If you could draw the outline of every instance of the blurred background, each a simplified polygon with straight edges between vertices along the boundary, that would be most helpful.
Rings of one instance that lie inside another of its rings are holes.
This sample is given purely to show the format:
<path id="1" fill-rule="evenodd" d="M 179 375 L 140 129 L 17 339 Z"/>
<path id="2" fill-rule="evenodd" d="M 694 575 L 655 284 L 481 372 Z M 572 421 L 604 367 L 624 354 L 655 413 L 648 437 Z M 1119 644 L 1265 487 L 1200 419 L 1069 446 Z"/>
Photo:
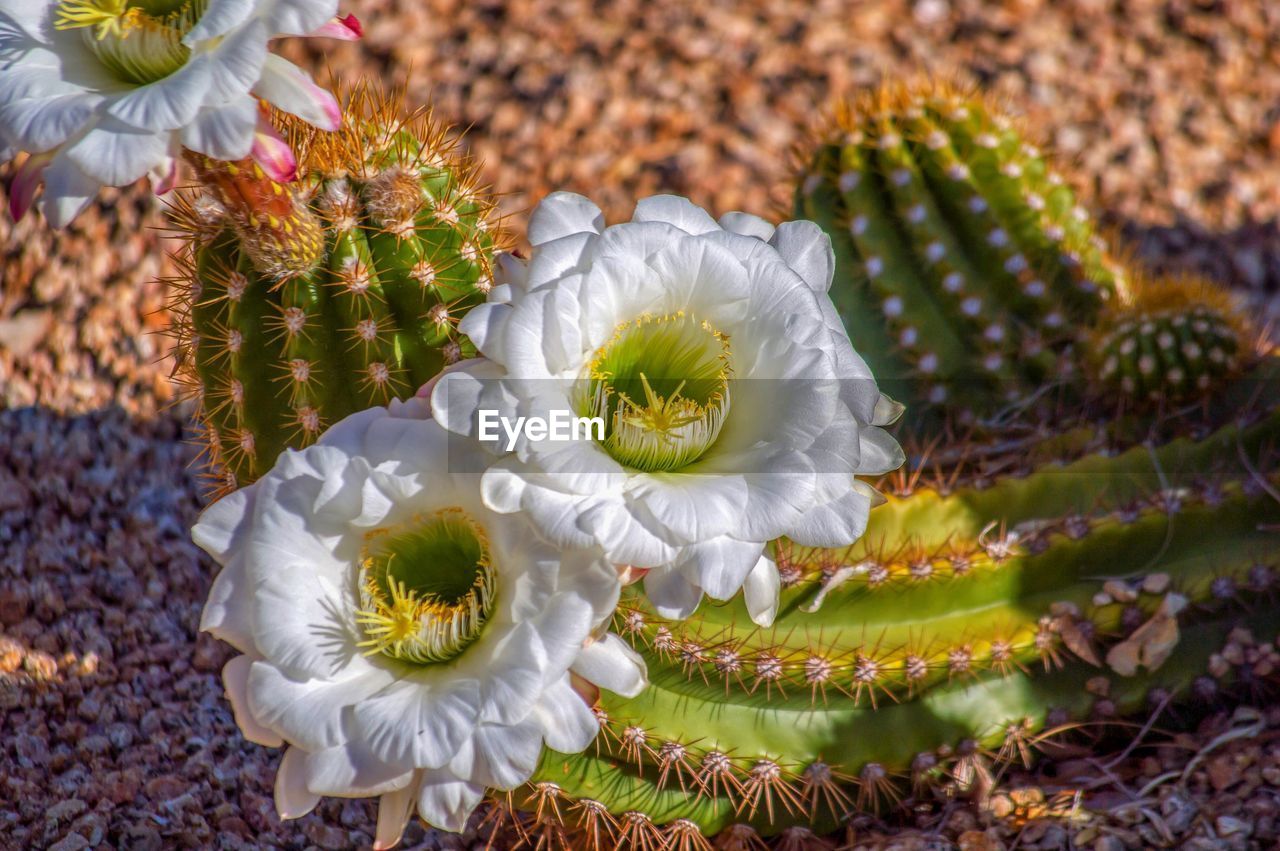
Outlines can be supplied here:
<path id="1" fill-rule="evenodd" d="M 657 192 L 680 193 L 718 213 L 735 208 L 777 217 L 787 209 L 797 148 L 839 95 L 887 79 L 931 74 L 979 84 L 1003 97 L 1060 156 L 1087 204 L 1132 252 L 1159 268 L 1203 272 L 1275 314 L 1280 272 L 1280 3 L 1264 0 L 1065 0 L 772 0 L 757 2 L 718 0 L 345 0 L 366 28 L 360 44 L 290 43 L 281 51 L 342 83 L 367 77 L 406 87 L 410 106 L 431 105 L 437 117 L 458 127 L 519 234 L 529 208 L 553 188 L 579 191 L 600 202 L 612 220 L 629 217 L 635 198 Z M 339 848 L 367 841 L 373 813 L 365 802 L 328 801 L 309 818 L 281 827 L 269 802 L 275 754 L 244 743 L 234 730 L 217 675 L 226 651 L 195 629 L 212 570 L 186 538 L 201 501 L 167 360 L 164 209 L 145 187 L 108 192 L 66 232 L 52 233 L 34 215 L 17 224 L 0 215 L 0 628 L 0 847 L 137 848 L 283 845 Z"/>

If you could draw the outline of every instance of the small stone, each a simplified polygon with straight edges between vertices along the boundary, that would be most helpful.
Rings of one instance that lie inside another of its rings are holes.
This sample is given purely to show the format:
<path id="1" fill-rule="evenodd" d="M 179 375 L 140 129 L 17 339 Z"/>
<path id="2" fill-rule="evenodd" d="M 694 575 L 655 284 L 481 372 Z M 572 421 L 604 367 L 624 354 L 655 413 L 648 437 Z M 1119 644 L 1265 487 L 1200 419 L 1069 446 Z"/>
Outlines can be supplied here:
<path id="1" fill-rule="evenodd" d="M 154 801 L 166 801 L 176 799 L 186 790 L 188 784 L 174 775 L 162 775 L 147 782 L 145 786 L 145 794 Z"/>
<path id="2" fill-rule="evenodd" d="M 125 846 L 132 851 L 159 851 L 165 846 L 159 832 L 145 822 L 139 822 L 130 827 L 125 835 Z"/>
<path id="3" fill-rule="evenodd" d="M 348 847 L 347 836 L 345 831 L 335 826 L 323 824 L 319 822 L 309 822 L 304 831 L 314 844 L 327 851 L 335 851 Z"/>
<path id="4" fill-rule="evenodd" d="M 1170 586 L 1171 582 L 1170 576 L 1165 573 L 1154 573 L 1146 576 L 1142 583 L 1142 591 L 1148 594 L 1157 595 L 1165 593 Z"/>
<path id="5" fill-rule="evenodd" d="M 48 851 L 81 851 L 86 848 L 91 847 L 89 841 L 78 833 L 70 833 L 61 840 L 48 847 Z"/>
<path id="6" fill-rule="evenodd" d="M 1224 837 L 1229 837 L 1238 835 L 1247 836 L 1252 832 L 1252 827 L 1247 821 L 1230 816 L 1220 816 L 1214 821 L 1215 829 L 1219 836 Z"/>
<path id="7" fill-rule="evenodd" d="M 77 817 L 87 809 L 87 805 L 84 801 L 77 798 L 73 798 L 56 803 L 45 811 L 45 825 L 55 825 L 69 822 Z"/>
<path id="8" fill-rule="evenodd" d="M 25 655 L 20 644 L 6 636 L 0 636 L 0 674 L 5 674 L 17 671 L 21 666 Z"/>
<path id="9" fill-rule="evenodd" d="M 39 681 L 51 681 L 57 677 L 57 663 L 53 656 L 48 653 L 37 650 L 31 650 L 25 656 L 23 663 L 24 669 L 35 679 Z"/>
<path id="10" fill-rule="evenodd" d="M 1002 794 L 998 794 L 992 797 L 989 806 L 990 811 L 996 818 L 1003 819 L 1007 817 L 1014 812 L 1015 807 L 1012 801 L 1007 795 Z"/>

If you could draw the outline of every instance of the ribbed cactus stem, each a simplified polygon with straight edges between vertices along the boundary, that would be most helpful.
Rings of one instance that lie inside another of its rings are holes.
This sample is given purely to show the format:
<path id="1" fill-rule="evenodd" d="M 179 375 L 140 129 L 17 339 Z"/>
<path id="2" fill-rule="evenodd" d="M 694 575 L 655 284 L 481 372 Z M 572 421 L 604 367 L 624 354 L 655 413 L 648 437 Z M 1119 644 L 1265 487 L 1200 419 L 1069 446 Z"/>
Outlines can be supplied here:
<path id="1" fill-rule="evenodd" d="M 300 181 L 286 186 L 274 181 L 252 162 L 220 163 L 192 157 L 205 194 L 179 203 L 177 220 L 189 240 L 182 311 L 185 368 L 201 404 L 201 421 L 220 489 L 247 484 L 269 469 L 282 449 L 308 445 L 327 426 L 352 413 L 411 394 L 446 366 L 475 352 L 457 329 L 461 317 L 491 288 L 492 257 L 505 240 L 490 220 L 494 201 L 475 185 L 473 168 L 425 113 L 402 119 L 393 103 L 361 90 L 348 99 L 345 128 L 333 135 L 298 127 L 291 133 L 299 164 Z"/>
<path id="2" fill-rule="evenodd" d="M 662 619 L 628 588 L 612 626 L 647 658 L 651 687 L 633 699 L 605 696 L 597 707 L 603 730 L 597 752 L 574 756 L 547 753 L 520 807 L 557 797 L 566 816 L 559 828 L 533 819 L 542 830 L 577 829 L 602 820 L 652 839 L 739 830 L 769 835 L 794 824 L 822 833 L 858 812 L 891 806 L 915 786 L 962 791 L 1007 760 L 1028 758 L 1038 738 L 1059 725 L 1142 709 L 1169 696 L 1205 695 L 1239 677 L 1270 676 L 1280 614 L 1249 602 L 1280 591 L 1280 557 L 1277 548 L 1280 416 L 1272 412 L 1248 426 L 1228 426 L 1208 438 L 1078 460 L 980 490 L 962 486 L 946 496 L 924 489 L 875 509 L 865 539 L 849 548 L 822 551 L 777 541 L 772 551 L 784 579 L 779 618 L 768 630 L 753 625 L 741 600 L 702 608 L 688 620 Z"/>
<path id="3" fill-rule="evenodd" d="M 878 377 L 908 380 L 908 397 L 971 416 L 1030 395 L 1074 370 L 1075 328 L 1089 323 L 1125 286 L 1069 187 L 1012 121 L 983 99 L 944 85 L 916 87 L 890 86 L 843 106 L 807 166 L 796 196 L 796 214 L 819 221 L 832 236 L 838 258 L 833 297 L 860 351 L 866 352 Z"/>

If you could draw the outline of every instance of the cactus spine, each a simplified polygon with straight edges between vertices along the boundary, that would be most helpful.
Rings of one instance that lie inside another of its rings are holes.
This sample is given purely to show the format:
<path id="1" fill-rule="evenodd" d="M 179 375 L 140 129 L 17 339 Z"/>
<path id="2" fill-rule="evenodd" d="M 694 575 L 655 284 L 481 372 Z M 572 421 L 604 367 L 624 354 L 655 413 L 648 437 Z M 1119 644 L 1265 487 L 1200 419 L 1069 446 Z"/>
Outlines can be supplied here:
<path id="1" fill-rule="evenodd" d="M 326 426 L 349 414 L 412 393 L 447 364 L 474 354 L 467 340 L 457 332 L 457 321 L 490 289 L 492 256 L 506 244 L 493 219 L 493 200 L 476 185 L 474 166 L 460 155 L 427 113 L 400 119 L 392 99 L 360 91 L 348 98 L 344 128 L 333 135 L 301 127 L 292 130 L 301 179 L 290 186 L 274 182 L 252 162 L 220 163 L 199 159 L 194 163 L 205 192 L 178 202 L 176 219 L 190 246 L 183 256 L 179 324 L 184 344 L 182 367 L 200 402 L 199 419 L 220 488 L 246 485 L 268 469 L 282 449 L 309 445 Z"/>
<path id="2" fill-rule="evenodd" d="M 842 106 L 831 129 L 807 164 L 796 197 L 796 214 L 817 221 L 830 233 L 837 253 L 838 281 L 832 292 L 857 348 L 865 354 L 875 374 L 907 399 L 980 414 L 1034 391 L 1047 380 L 1074 369 L 1072 328 L 1092 323 L 1104 305 L 1125 291 L 1125 282 L 1071 190 L 1044 156 L 1009 119 L 980 97 L 941 85 L 913 87 L 888 86 Z"/>

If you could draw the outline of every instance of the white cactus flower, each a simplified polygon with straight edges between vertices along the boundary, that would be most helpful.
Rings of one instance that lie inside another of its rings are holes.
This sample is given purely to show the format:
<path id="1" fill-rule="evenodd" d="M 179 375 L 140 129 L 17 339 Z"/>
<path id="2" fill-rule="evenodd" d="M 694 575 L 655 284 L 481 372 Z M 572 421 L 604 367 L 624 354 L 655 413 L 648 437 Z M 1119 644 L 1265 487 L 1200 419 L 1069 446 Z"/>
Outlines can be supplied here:
<path id="1" fill-rule="evenodd" d="M 177 160 L 184 148 L 219 160 L 237 160 L 252 155 L 277 179 L 291 180 L 294 160 L 286 145 L 261 115 L 259 98 L 314 125 L 335 130 L 341 120 L 336 100 L 295 65 L 267 51 L 270 39 L 285 35 L 311 35 L 353 39 L 360 35 L 359 23 L 352 17 L 334 18 L 338 0 L 0 0 L 0 153 L 27 152 L 11 187 L 11 212 L 18 218 L 31 206 L 43 182 L 42 210 L 53 225 L 64 226 L 82 210 L 102 186 L 125 186 L 149 174 L 158 192 L 169 191 L 176 178 Z"/>
<path id="2" fill-rule="evenodd" d="M 376 847 L 394 846 L 414 809 L 432 825 L 459 832 L 487 788 L 511 789 L 529 780 L 544 746 L 566 753 L 582 751 L 599 732 L 599 723 L 583 695 L 584 683 L 632 696 L 647 684 L 644 663 L 620 638 L 602 630 L 619 598 L 619 571 L 596 550 L 565 552 L 542 541 L 525 518 L 491 512 L 480 502 L 477 455 L 429 419 L 429 403 L 419 399 L 361 412 L 338 423 L 306 450 L 285 452 L 267 476 L 208 507 L 193 530 L 193 539 L 222 565 L 205 608 L 201 627 L 242 651 L 223 669 L 226 690 L 245 738 L 267 746 L 287 746 L 276 777 L 276 807 L 283 818 L 301 817 L 324 796 L 381 796 Z"/>
<path id="3" fill-rule="evenodd" d="M 883 429 L 902 409 L 880 393 L 870 372 L 853 348 L 828 294 L 835 264 L 829 238 L 812 222 L 787 222 L 775 228 L 758 217 L 732 212 L 718 222 L 686 199 L 663 195 L 640 201 L 631 222 L 605 228 L 601 210 L 582 196 L 556 192 L 537 206 L 528 228 L 533 253 L 527 265 L 507 256 L 498 285 L 459 325 L 485 357 L 453 368 L 431 391 L 435 416 L 451 430 L 481 438 L 480 411 L 496 411 L 494 418 L 600 417 L 604 440 L 548 440 L 526 433 L 483 474 L 483 499 L 494 511 L 530 514 L 544 536 L 563 547 L 598 543 L 616 563 L 647 569 L 645 592 L 663 616 L 686 617 L 705 594 L 723 601 L 742 589 L 752 619 L 767 625 L 776 613 L 780 578 L 765 545 L 780 535 L 813 546 L 845 546 L 861 536 L 878 493 L 855 476 L 887 472 L 904 460 L 898 445 Z"/>

